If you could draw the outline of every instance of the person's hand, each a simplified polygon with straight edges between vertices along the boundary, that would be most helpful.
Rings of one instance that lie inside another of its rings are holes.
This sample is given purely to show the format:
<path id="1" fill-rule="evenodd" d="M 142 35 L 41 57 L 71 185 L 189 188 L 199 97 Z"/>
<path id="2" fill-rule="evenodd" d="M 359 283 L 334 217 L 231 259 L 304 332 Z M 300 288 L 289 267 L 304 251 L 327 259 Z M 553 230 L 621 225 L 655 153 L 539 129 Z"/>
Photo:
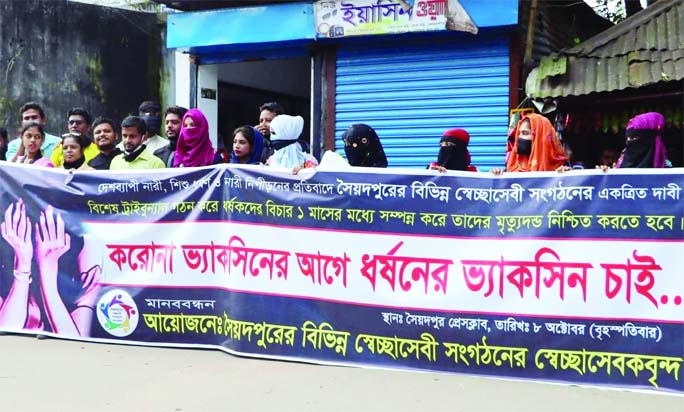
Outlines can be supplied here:
<path id="1" fill-rule="evenodd" d="M 437 170 L 442 173 L 446 173 L 447 169 L 445 167 L 438 165 L 430 165 L 430 170 Z"/>
<path id="2" fill-rule="evenodd" d="M 13 250 L 15 255 L 15 270 L 20 272 L 27 273 L 31 271 L 31 262 L 33 255 L 33 246 L 31 238 L 32 229 L 30 219 L 26 216 L 25 205 L 21 198 L 14 204 L 10 205 L 5 212 L 5 220 L 0 225 L 0 230 L 4 239 L 9 243 Z"/>
<path id="3" fill-rule="evenodd" d="M 48 268 L 53 270 L 41 270 L 41 274 L 57 275 L 57 266 L 60 257 L 70 249 L 71 245 L 71 239 L 69 234 L 65 232 L 64 222 L 60 215 L 53 212 L 52 206 L 48 206 L 44 212 L 41 212 L 40 219 L 40 223 L 36 225 L 36 256 L 38 263 L 41 268 Z"/>
<path id="4" fill-rule="evenodd" d="M 270 135 L 270 131 L 269 126 L 262 124 L 257 124 L 259 125 L 254 126 L 264 137 L 268 137 Z"/>
<path id="5" fill-rule="evenodd" d="M 562 165 L 556 169 L 556 172 L 560 173 L 564 173 L 564 172 L 572 170 L 572 168 L 568 166 Z"/>
<path id="6" fill-rule="evenodd" d="M 305 168 L 301 165 L 298 165 L 293 168 L 292 173 L 293 175 L 297 175 L 298 174 L 300 170 L 304 169 Z"/>
<path id="7" fill-rule="evenodd" d="M 608 166 L 604 165 L 598 165 L 597 164 L 596 169 L 599 169 L 605 173 L 606 172 L 610 169 L 612 169 Z"/>
<path id="8" fill-rule="evenodd" d="M 11 162 L 16 162 L 19 158 L 24 156 L 25 152 L 25 149 L 23 143 L 20 143 L 18 147 L 17 151 L 12 158 L 13 159 L 7 159 Z"/>
<path id="9" fill-rule="evenodd" d="M 504 172 L 504 170 L 500 168 L 491 168 L 490 170 L 490 174 L 491 173 L 498 176 L 498 175 L 502 175 Z"/>
<path id="10" fill-rule="evenodd" d="M 76 300 L 76 306 L 86 306 L 94 309 L 95 301 L 99 295 L 100 284 L 102 280 L 102 271 L 100 265 L 96 265 L 79 275 L 82 283 L 82 289 L 84 290 L 82 296 Z"/>

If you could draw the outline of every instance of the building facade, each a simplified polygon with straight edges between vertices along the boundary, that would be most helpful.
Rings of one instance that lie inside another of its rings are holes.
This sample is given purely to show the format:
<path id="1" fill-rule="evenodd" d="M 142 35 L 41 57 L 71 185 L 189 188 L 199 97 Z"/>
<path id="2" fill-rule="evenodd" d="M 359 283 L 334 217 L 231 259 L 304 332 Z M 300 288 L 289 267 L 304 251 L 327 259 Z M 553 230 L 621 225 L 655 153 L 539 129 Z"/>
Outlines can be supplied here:
<path id="1" fill-rule="evenodd" d="M 211 136 L 230 135 L 236 126 L 257 123 L 259 104 L 274 100 L 281 102 L 289 114 L 303 115 L 308 126 L 306 133 L 317 156 L 324 150 L 340 149 L 340 136 L 351 123 L 367 123 L 379 133 L 391 167 L 424 167 L 436 158 L 439 140 L 444 130 L 456 127 L 467 129 L 471 135 L 470 149 L 474 164 L 483 169 L 503 165 L 511 89 L 511 50 L 518 18 L 518 2 L 514 0 L 495 0 L 484 2 L 472 0 L 381 1 L 357 0 L 353 2 L 320 1 L 305 3 L 268 4 L 169 14 L 167 24 L 167 47 L 177 51 L 176 88 L 179 103 L 203 109 L 212 125 Z"/>

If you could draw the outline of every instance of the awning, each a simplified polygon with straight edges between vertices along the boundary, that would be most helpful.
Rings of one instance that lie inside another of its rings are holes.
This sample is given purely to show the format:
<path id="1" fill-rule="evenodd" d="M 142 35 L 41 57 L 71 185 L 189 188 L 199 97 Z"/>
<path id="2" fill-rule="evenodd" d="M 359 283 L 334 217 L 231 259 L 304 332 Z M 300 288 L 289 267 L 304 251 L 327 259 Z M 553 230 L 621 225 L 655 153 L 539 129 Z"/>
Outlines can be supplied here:
<path id="1" fill-rule="evenodd" d="M 302 46 L 310 45 L 317 41 L 337 42 L 341 39 L 316 39 L 316 29 L 313 2 L 262 4 L 251 7 L 234 7 L 192 12 L 169 13 L 167 23 L 167 48 L 199 55 L 203 64 L 254 57 L 254 50 L 259 50 L 259 57 L 287 57 L 306 49 Z M 459 0 L 461 4 L 478 28 L 489 28 L 511 26 L 517 25 L 517 0 Z M 237 3 L 232 1 L 225 3 L 231 5 Z M 367 37 L 382 37 L 380 34 Z M 434 3 L 440 3 L 446 0 L 441 0 Z M 426 5 L 420 2 L 421 8 Z"/>
<path id="2" fill-rule="evenodd" d="M 577 46 L 541 59 L 539 66 L 533 69 L 528 76 L 525 87 L 526 93 L 536 98 L 552 98 L 566 96 L 577 96 L 597 92 L 606 92 L 646 86 L 662 82 L 678 81 L 684 78 L 684 3 L 680 0 L 661 0 L 642 11 Z"/>
<path id="3" fill-rule="evenodd" d="M 172 13 L 168 15 L 167 30 L 167 48 L 172 48 L 209 57 L 214 54 L 223 54 L 253 49 L 270 48 L 286 48 L 290 46 L 313 43 L 315 36 L 315 29 L 312 3 L 290 3 L 286 4 L 272 4 L 265 6 L 238 8 L 229 8 L 197 12 Z"/>

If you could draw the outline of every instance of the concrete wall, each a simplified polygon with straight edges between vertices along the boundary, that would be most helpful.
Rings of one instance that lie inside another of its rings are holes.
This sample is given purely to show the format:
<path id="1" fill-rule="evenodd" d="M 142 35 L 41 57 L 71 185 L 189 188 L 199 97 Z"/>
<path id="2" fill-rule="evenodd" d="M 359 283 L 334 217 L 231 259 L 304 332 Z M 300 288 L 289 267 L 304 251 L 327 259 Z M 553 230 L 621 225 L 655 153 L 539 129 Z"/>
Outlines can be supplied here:
<path id="1" fill-rule="evenodd" d="M 0 126 L 6 126 L 12 135 L 19 126 L 19 107 L 27 101 L 34 100 L 44 106 L 48 119 L 47 131 L 56 134 L 66 131 L 66 112 L 73 106 L 84 106 L 93 116 L 106 115 L 118 121 L 129 114 L 136 113 L 140 101 L 160 98 L 160 79 L 169 77 L 163 73 L 169 70 L 162 62 L 162 43 L 161 34 L 165 24 L 154 14 L 136 12 L 59 0 L 2 0 L 0 4 Z"/>

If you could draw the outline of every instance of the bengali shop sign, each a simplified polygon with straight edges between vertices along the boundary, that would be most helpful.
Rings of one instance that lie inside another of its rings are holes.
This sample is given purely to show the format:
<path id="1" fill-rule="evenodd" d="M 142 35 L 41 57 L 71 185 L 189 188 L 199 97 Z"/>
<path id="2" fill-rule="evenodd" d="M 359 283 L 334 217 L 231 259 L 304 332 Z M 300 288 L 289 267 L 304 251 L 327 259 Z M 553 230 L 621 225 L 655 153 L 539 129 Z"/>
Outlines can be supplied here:
<path id="1" fill-rule="evenodd" d="M 313 3 L 317 37 L 330 38 L 369 35 L 449 30 L 464 31 L 477 34 L 479 30 L 467 12 L 458 0 L 356 0 L 342 1 L 320 0 Z"/>
<path id="2" fill-rule="evenodd" d="M 0 330 L 50 334 L 63 337 L 151 344 L 214 347 L 233 353 L 304 361 L 430 370 L 630 388 L 683 392 L 684 314 L 681 257 L 684 253 L 684 174 L 681 170 L 639 173 L 589 171 L 566 174 L 514 174 L 497 177 L 484 173 L 434 174 L 428 171 L 406 172 L 361 170 L 330 172 L 305 171 L 298 175 L 261 167 L 230 167 L 126 173 L 102 172 L 68 174 L 62 171 L 6 164 L 0 165 L 1 194 Z"/>

